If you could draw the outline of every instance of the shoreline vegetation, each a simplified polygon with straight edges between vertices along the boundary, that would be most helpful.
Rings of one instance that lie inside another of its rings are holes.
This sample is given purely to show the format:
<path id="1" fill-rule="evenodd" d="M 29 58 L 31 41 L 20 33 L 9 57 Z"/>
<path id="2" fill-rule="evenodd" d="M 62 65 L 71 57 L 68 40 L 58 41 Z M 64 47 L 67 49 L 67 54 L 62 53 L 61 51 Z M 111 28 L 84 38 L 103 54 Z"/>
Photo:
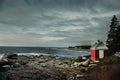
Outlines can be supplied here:
<path id="1" fill-rule="evenodd" d="M 81 51 L 89 51 L 91 46 L 92 45 L 83 45 L 79 46 L 70 46 L 66 49 L 70 50 Z"/>
<path id="2" fill-rule="evenodd" d="M 80 57 L 76 58 L 71 58 L 55 56 L 45 55 L 26 55 L 8 54 L 4 54 L 0 61 L 0 80 L 120 80 L 119 76 L 120 72 L 120 53 L 117 53 L 113 56 L 111 56 L 101 60 L 97 62 L 90 60 L 89 56 Z"/>

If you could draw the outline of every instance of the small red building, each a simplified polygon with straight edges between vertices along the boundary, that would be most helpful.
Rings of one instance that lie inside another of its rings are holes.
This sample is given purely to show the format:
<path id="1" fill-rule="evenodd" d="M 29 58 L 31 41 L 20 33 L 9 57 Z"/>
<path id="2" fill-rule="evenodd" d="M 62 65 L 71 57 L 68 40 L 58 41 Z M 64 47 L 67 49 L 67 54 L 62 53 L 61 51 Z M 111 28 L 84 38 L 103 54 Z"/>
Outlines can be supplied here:
<path id="1" fill-rule="evenodd" d="M 108 56 L 108 49 L 106 45 L 102 42 L 98 40 L 99 41 L 95 43 L 90 49 L 91 56 L 91 60 L 94 60 L 101 59 Z"/>

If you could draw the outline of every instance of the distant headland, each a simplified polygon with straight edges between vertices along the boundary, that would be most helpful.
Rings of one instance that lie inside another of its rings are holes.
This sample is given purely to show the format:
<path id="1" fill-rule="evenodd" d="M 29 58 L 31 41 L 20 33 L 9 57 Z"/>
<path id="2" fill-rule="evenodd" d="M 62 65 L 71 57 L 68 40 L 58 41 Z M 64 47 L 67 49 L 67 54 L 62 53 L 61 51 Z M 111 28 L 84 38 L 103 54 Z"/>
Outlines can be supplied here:
<path id="1" fill-rule="evenodd" d="M 73 50 L 80 50 L 85 51 L 83 50 L 88 51 L 89 51 L 89 50 L 91 46 L 92 45 L 81 45 L 77 46 L 69 46 L 68 49 Z"/>

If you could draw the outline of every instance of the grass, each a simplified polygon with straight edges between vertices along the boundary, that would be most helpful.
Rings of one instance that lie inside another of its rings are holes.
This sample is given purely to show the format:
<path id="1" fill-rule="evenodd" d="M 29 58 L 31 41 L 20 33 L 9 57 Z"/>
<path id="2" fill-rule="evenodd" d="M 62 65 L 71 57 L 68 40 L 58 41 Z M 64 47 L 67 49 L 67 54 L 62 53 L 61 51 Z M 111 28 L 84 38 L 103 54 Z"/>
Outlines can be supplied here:
<path id="1" fill-rule="evenodd" d="M 120 57 L 114 56 L 111 56 L 107 57 L 103 59 L 101 59 L 99 64 L 97 65 L 100 66 L 105 65 L 118 64 L 120 63 Z"/>

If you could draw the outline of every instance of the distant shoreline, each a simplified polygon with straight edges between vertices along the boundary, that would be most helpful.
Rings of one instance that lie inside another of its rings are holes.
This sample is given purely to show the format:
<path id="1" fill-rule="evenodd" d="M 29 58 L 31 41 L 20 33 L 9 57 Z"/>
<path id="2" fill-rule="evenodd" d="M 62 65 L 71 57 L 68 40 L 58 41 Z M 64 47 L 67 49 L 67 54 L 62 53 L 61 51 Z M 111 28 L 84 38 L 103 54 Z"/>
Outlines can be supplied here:
<path id="1" fill-rule="evenodd" d="M 89 51 L 91 46 L 92 45 L 83 45 L 79 46 L 69 46 L 68 48 L 69 50 L 82 51 Z"/>
<path id="2" fill-rule="evenodd" d="M 69 49 L 68 47 L 68 50 L 79 51 L 90 51 L 90 49 Z"/>

